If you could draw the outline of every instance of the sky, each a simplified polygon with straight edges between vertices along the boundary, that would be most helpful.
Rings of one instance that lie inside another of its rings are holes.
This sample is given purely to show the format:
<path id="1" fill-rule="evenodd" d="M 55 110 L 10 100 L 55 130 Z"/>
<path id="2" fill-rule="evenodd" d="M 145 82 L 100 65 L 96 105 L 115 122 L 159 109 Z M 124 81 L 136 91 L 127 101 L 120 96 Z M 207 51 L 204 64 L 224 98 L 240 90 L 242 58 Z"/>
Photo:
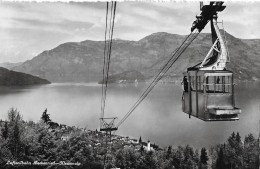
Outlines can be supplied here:
<path id="1" fill-rule="evenodd" d="M 0 1 L 0 63 L 5 62 L 22 62 L 33 58 L 45 50 L 50 50 L 65 42 L 78 42 L 86 40 L 99 40 L 103 41 L 105 36 L 106 6 L 106 2 L 75 2 L 67 3 L 57 2 L 53 3 L 49 2 L 40 3 L 32 2 L 6 2 Z M 129 40 L 139 40 L 153 33 L 160 32 L 166 32 L 176 34 L 186 35 L 190 33 L 190 27 L 196 16 L 200 13 L 198 1 L 188 2 L 177 1 L 165 2 L 133 1 L 131 2 L 117 2 L 114 32 L 113 38 Z M 219 13 L 219 21 L 224 21 L 224 26 L 225 30 L 237 38 L 248 39 L 260 39 L 260 2 L 225 2 L 226 8 L 223 12 Z M 201 32 L 209 32 L 209 27 Z"/>

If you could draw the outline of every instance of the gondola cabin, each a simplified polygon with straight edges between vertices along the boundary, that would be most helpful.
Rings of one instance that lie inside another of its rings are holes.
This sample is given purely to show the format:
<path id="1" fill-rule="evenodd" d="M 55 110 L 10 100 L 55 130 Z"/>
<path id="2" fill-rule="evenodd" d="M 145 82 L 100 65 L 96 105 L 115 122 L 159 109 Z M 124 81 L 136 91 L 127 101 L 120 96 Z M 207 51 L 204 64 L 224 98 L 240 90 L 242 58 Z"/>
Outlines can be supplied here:
<path id="1" fill-rule="evenodd" d="M 241 111 L 240 109 L 235 107 L 234 88 L 233 72 L 226 70 L 226 64 L 229 59 L 228 55 L 229 55 L 227 47 L 222 34 L 219 29 L 217 23 L 217 12 L 221 12 L 225 9 L 224 2 L 220 2 L 212 2 L 208 5 L 202 5 L 201 10 L 201 15 L 196 17 L 197 19 L 193 24 L 191 30 L 192 32 L 196 29 L 200 32 L 204 28 L 209 20 L 211 24 L 211 30 L 212 42 L 213 44 L 208 53 L 202 62 L 194 66 L 187 69 L 187 72 L 184 73 L 183 82 L 184 91 L 182 98 L 182 110 L 190 116 L 196 117 L 205 121 L 230 121 L 239 120 L 238 115 Z"/>
<path id="2" fill-rule="evenodd" d="M 190 115 L 198 118 L 205 121 L 229 121 L 238 120 L 238 114 L 242 111 L 235 107 L 234 93 L 233 74 L 231 71 L 223 70 L 219 71 L 203 70 L 191 70 L 185 73 L 184 72 L 184 77 L 183 82 L 184 90 L 182 100 L 182 111 Z"/>

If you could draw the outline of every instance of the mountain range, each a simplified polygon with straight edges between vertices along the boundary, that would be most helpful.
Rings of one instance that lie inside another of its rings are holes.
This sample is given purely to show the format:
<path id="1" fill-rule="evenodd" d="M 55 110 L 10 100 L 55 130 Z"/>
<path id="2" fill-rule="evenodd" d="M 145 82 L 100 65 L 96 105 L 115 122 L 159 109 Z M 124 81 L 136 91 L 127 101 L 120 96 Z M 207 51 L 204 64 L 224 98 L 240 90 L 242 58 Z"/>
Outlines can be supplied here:
<path id="1" fill-rule="evenodd" d="M 12 68 L 13 70 L 30 74 L 46 79 L 52 82 L 98 82 L 102 81 L 103 60 L 104 56 L 104 41 L 95 41 L 87 40 L 80 42 L 70 42 L 62 44 L 50 50 L 44 51 L 32 59 Z M 117 39 L 113 40 L 112 49 L 110 70 L 109 74 L 113 75 L 117 74 L 121 75 L 128 71 L 139 72 L 141 77 L 143 75 L 146 80 L 157 74 L 160 69 L 165 63 L 169 57 L 172 51 L 181 45 L 186 36 L 184 35 L 171 34 L 163 32 L 158 32 L 145 37 L 138 41 L 130 41 Z M 258 81 L 260 78 L 260 49 L 260 39 L 239 39 L 226 32 L 222 32 L 226 39 L 229 51 L 230 61 L 227 65 L 227 69 L 233 71 L 236 80 L 249 81 Z M 193 66 L 202 61 L 212 45 L 211 34 L 207 33 L 201 33 L 185 51 L 182 55 L 169 71 L 166 76 L 166 81 L 171 81 L 180 80 L 182 74 L 188 67 Z"/>

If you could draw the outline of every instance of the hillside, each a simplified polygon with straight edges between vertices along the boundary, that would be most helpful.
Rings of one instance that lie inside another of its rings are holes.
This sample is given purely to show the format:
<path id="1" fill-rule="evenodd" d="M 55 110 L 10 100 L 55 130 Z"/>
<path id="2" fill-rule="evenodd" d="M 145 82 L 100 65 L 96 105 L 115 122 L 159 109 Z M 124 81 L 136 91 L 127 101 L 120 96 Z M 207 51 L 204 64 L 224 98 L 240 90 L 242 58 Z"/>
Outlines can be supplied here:
<path id="1" fill-rule="evenodd" d="M 124 71 L 126 72 L 116 74 L 109 76 L 108 81 L 108 83 L 133 83 L 144 82 L 145 80 L 145 78 L 140 72 L 136 71 Z M 104 83 L 103 79 L 102 81 L 98 82 L 101 84 Z"/>
<path id="2" fill-rule="evenodd" d="M 225 142 L 200 149 L 195 148 L 191 145 L 178 145 L 175 143 L 164 148 L 149 141 L 143 141 L 140 135 L 139 140 L 118 135 L 112 134 L 108 143 L 106 143 L 108 138 L 107 133 L 96 130 L 90 130 L 85 128 L 81 128 L 64 124 L 59 124 L 53 121 L 45 122 L 44 118 L 37 122 L 31 120 L 27 122 L 22 118 L 22 114 L 16 109 L 11 108 L 7 115 L 8 119 L 4 121 L 0 119 L 0 130 L 2 133 L 0 136 L 0 163 L 1 169 L 19 168 L 20 169 L 44 169 L 48 168 L 79 169 L 102 169 L 106 168 L 137 169 L 172 169 L 213 168 L 233 168 L 231 166 L 235 164 L 240 164 L 240 166 L 251 166 L 243 168 L 259 169 L 259 141 L 254 135 L 250 133 L 243 138 L 239 134 L 234 132 L 227 138 Z M 104 160 L 106 157 L 106 161 L 107 167 L 104 167 Z M 14 144 L 18 149 L 13 148 Z M 243 167 L 233 167 L 239 169 Z M 204 158 L 204 164 L 202 161 Z"/>
<path id="3" fill-rule="evenodd" d="M 21 65 L 14 67 L 13 70 L 21 72 L 27 73 L 47 79 L 52 82 L 96 82 L 101 81 L 102 77 L 103 55 L 104 45 L 104 41 L 93 41 L 87 40 L 80 42 L 70 42 L 62 44 L 51 50 L 43 52 L 31 60 L 25 62 Z M 116 74 L 131 70 L 137 71 L 144 75 L 145 78 L 148 79 L 155 75 L 166 61 L 172 51 L 180 45 L 186 36 L 160 32 L 149 35 L 138 41 L 116 40 L 113 41 L 112 54 L 111 59 L 110 74 Z M 238 80 L 248 81 L 259 80 L 260 78 L 260 70 L 257 68 L 260 66 L 259 51 L 259 40 L 242 40 L 234 37 L 226 32 L 226 34 L 231 61 L 228 65 L 228 69 L 234 71 L 235 77 Z M 187 67 L 192 66 L 203 60 L 211 46 L 211 34 L 201 33 L 197 38 L 187 49 L 169 72 L 168 74 L 169 80 L 180 77 Z"/>
<path id="4" fill-rule="evenodd" d="M 7 69 L 0 67 L 0 86 L 17 86 L 32 85 L 45 84 L 49 84 L 50 82 L 44 79 L 27 74 L 13 71 L 10 71 Z"/>

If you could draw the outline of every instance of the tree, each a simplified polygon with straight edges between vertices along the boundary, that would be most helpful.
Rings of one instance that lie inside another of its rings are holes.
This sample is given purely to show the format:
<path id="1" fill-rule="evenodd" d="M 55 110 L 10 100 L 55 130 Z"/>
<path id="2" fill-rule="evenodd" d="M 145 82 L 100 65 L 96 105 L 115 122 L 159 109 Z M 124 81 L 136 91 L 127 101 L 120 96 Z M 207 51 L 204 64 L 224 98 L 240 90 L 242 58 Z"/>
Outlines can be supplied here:
<path id="1" fill-rule="evenodd" d="M 194 159 L 195 163 L 198 164 L 200 163 L 200 159 L 199 152 L 197 149 L 195 150 Z"/>
<path id="2" fill-rule="evenodd" d="M 207 163 L 209 159 L 207 153 L 206 148 L 202 148 L 201 150 L 200 161 L 200 167 L 203 168 L 207 168 Z"/>
<path id="3" fill-rule="evenodd" d="M 172 146 L 168 146 L 166 154 L 166 159 L 169 159 L 171 157 L 172 151 Z"/>
<path id="4" fill-rule="evenodd" d="M 183 167 L 184 159 L 184 148 L 182 146 L 178 146 L 178 147 L 173 153 L 172 157 L 173 161 L 172 159 L 172 164 L 173 164 L 175 168 L 183 168 L 182 165 Z"/>
<path id="5" fill-rule="evenodd" d="M 139 139 L 139 144 L 142 144 L 142 140 L 141 135 Z"/>
<path id="6" fill-rule="evenodd" d="M 124 163 L 125 161 L 123 151 L 122 149 L 118 150 L 116 152 L 115 158 L 116 156 L 116 162 L 115 162 L 117 167 L 122 168 L 124 168 Z"/>
<path id="7" fill-rule="evenodd" d="M 8 125 L 7 121 L 5 121 L 4 128 L 2 130 L 2 137 L 6 140 L 8 137 Z"/>
<path id="8" fill-rule="evenodd" d="M 116 167 L 123 168 L 121 169 L 128 168 L 138 168 L 137 164 L 138 162 L 136 161 L 140 158 L 138 158 L 140 153 L 136 152 L 135 151 L 133 148 L 127 147 L 129 148 L 124 148 L 117 151 L 115 155 L 115 163 Z"/>
<path id="9" fill-rule="evenodd" d="M 45 109 L 45 110 L 42 114 L 42 115 L 41 119 L 45 122 L 43 123 L 47 123 L 51 121 L 51 120 L 49 115 L 51 114 L 47 114 L 47 109 Z"/>
<path id="10" fill-rule="evenodd" d="M 12 154 L 15 158 L 17 161 L 18 157 L 21 157 L 20 153 L 22 153 L 23 145 L 22 147 L 21 136 L 21 130 L 22 132 L 21 125 L 21 117 L 17 111 L 17 110 L 9 112 L 13 115 L 10 117 L 12 117 L 11 120 L 13 120 L 12 118 L 15 117 L 15 121 L 11 123 L 11 129 L 9 135 L 8 147 Z M 14 115 L 16 116 L 13 116 Z"/>
<path id="11" fill-rule="evenodd" d="M 243 165 L 243 145 L 241 141 L 241 137 L 240 137 L 239 133 L 235 134 L 234 131 L 229 138 L 227 144 L 225 148 L 225 156 L 228 167 L 227 165 L 228 168 L 233 168 L 233 169 L 237 168 L 241 168 Z"/>
<path id="12" fill-rule="evenodd" d="M 0 165 L 1 167 L 5 165 L 7 161 L 12 159 L 13 158 L 11 153 L 8 147 L 6 142 L 0 142 Z"/>
<path id="13" fill-rule="evenodd" d="M 224 156 L 223 149 L 224 148 L 220 147 L 220 150 L 219 150 L 217 159 L 216 164 L 216 168 L 219 169 L 226 169 L 226 166 L 224 160 Z"/>
<path id="14" fill-rule="evenodd" d="M 16 121 L 18 120 L 18 121 L 22 120 L 22 118 L 18 111 L 16 110 L 18 109 L 11 108 L 8 112 L 8 114 L 9 126 L 13 126 Z"/>
<path id="15" fill-rule="evenodd" d="M 146 169 L 155 169 L 159 168 L 158 163 L 158 158 L 157 160 L 156 155 L 153 151 L 149 151 L 145 153 L 143 162 L 144 164 L 143 168 Z"/>
<path id="16" fill-rule="evenodd" d="M 236 137 L 236 141 L 237 143 L 241 143 L 241 137 L 237 131 Z"/>
<path id="17" fill-rule="evenodd" d="M 258 163 L 259 158 L 258 141 L 253 135 L 254 134 L 249 134 L 249 135 L 245 137 L 244 143 L 243 160 L 243 167 L 246 169 L 258 169 L 259 164 Z"/>
<path id="18" fill-rule="evenodd" d="M 141 153 L 142 155 L 144 151 L 145 150 L 143 145 L 142 143 L 139 150 Z"/>
<path id="19" fill-rule="evenodd" d="M 205 165 L 207 165 L 207 162 L 209 158 L 208 157 L 207 153 L 206 148 L 202 148 L 201 151 L 200 162 Z"/>
<path id="20" fill-rule="evenodd" d="M 182 163 L 180 167 L 182 167 L 186 169 L 192 168 L 196 168 L 198 165 L 197 161 L 196 159 L 200 157 L 196 157 L 196 153 L 195 155 L 194 150 L 191 146 L 188 145 L 184 147 L 183 152 L 184 158 Z"/>

